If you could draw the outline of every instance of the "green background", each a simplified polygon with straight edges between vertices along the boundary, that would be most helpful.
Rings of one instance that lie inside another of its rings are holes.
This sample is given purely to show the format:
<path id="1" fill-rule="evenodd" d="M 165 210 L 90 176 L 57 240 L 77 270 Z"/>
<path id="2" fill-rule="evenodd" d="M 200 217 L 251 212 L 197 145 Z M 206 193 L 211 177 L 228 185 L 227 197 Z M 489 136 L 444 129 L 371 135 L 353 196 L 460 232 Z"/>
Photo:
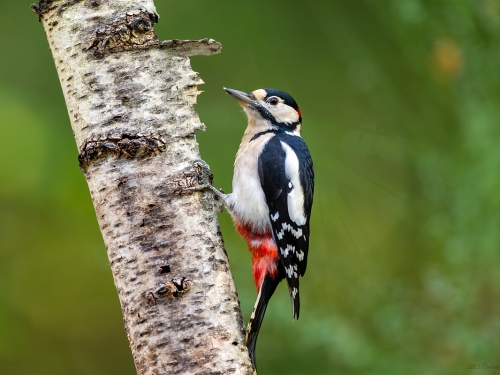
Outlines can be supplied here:
<path id="1" fill-rule="evenodd" d="M 500 2 L 496 0 L 441 0 L 227 1 L 155 1 L 161 18 L 156 30 L 161 39 L 213 38 L 223 43 L 222 55 L 192 58 L 192 65 L 206 83 L 196 108 L 208 131 L 197 135 L 202 154 L 215 174 L 215 185 L 230 192 L 233 161 L 246 120 L 237 104 L 223 92 L 222 86 L 248 91 L 273 86 L 291 93 L 299 104 L 303 115 L 303 135 L 314 157 L 317 180 L 308 271 L 301 283 L 301 320 L 292 323 L 289 297 L 283 284 L 272 299 L 259 339 L 257 354 L 260 374 L 495 374 L 500 370 L 467 370 L 469 364 L 500 364 Z M 0 1 L 0 293 L 0 374 L 135 374 L 123 327 L 119 304 L 85 179 L 78 167 L 77 154 L 60 86 L 42 26 L 23 0 Z M 220 220 L 244 315 L 248 319 L 255 297 L 249 254 L 244 243 L 235 233 L 227 213 L 221 213 Z"/>

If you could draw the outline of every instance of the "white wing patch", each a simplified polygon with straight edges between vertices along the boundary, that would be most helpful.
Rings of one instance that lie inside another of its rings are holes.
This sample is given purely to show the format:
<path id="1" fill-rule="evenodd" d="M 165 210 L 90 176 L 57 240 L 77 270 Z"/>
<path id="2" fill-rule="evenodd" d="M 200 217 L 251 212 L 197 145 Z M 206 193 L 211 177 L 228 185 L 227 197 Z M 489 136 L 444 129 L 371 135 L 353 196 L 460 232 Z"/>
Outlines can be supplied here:
<path id="1" fill-rule="evenodd" d="M 295 246 L 290 245 L 288 244 L 285 249 L 281 248 L 280 249 L 281 254 L 286 258 L 287 257 L 289 252 L 294 253 L 295 253 Z"/>
<path id="2" fill-rule="evenodd" d="M 302 229 L 303 228 L 298 228 L 296 231 L 293 226 L 287 223 L 282 223 L 282 230 L 276 234 L 276 235 L 280 241 L 283 238 L 285 230 L 286 231 L 290 231 L 294 237 L 298 239 L 303 234 Z"/>
<path id="3" fill-rule="evenodd" d="M 283 237 L 284 235 L 284 229 L 281 230 L 281 231 L 276 234 L 276 235 L 280 241 Z"/>
<path id="4" fill-rule="evenodd" d="M 289 267 L 285 267 L 285 271 L 289 279 L 290 278 L 293 276 L 295 278 L 299 277 L 298 276 L 296 270 L 297 272 L 297 266 L 295 265 L 290 265 Z"/>
<path id="5" fill-rule="evenodd" d="M 303 251 L 301 249 L 300 251 L 296 253 L 297 257 L 297 258 L 299 261 L 303 261 L 305 255 Z"/>
<path id="6" fill-rule="evenodd" d="M 304 213 L 304 194 L 303 189 L 300 183 L 299 172 L 299 162 L 297 156 L 290 146 L 284 142 L 280 141 L 283 149 L 286 155 L 285 160 L 285 172 L 292 185 L 291 191 L 288 193 L 287 202 L 289 215 L 292 221 L 299 225 L 306 225 L 306 217 Z M 298 239 L 301 236 L 297 236 Z"/>

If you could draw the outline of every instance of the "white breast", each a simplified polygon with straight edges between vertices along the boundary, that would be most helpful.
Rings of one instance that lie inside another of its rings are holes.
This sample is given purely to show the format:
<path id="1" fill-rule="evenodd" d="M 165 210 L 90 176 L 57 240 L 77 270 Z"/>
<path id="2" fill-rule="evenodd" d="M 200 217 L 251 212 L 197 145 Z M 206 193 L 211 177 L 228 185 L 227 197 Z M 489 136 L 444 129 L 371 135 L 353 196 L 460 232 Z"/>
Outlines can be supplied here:
<path id="1" fill-rule="evenodd" d="M 228 202 L 232 207 L 233 213 L 231 214 L 244 223 L 251 226 L 254 231 L 261 232 L 266 232 L 271 230 L 271 225 L 269 217 L 269 211 L 258 173 L 258 158 L 264 146 L 274 134 L 265 134 L 250 142 L 244 140 L 240 147 L 236 158 L 232 185 L 233 189 L 232 193 L 228 198 Z"/>

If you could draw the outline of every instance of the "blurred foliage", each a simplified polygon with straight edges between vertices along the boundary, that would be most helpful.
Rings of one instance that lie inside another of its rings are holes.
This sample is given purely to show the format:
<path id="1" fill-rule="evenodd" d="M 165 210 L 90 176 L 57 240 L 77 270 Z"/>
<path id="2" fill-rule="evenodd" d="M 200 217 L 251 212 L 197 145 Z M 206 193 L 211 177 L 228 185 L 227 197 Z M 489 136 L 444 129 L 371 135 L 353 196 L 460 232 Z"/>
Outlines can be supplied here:
<path id="1" fill-rule="evenodd" d="M 156 2 L 161 22 L 155 27 L 161 39 L 212 37 L 224 44 L 221 56 L 192 58 L 192 64 L 206 83 L 196 109 L 209 131 L 198 134 L 202 155 L 215 173 L 215 185 L 230 192 L 232 164 L 246 121 L 237 104 L 222 91 L 222 86 L 248 91 L 263 87 L 275 87 L 290 92 L 300 105 L 304 119 L 302 131 L 314 157 L 317 177 L 309 268 L 301 284 L 303 305 L 300 321 L 292 323 L 290 302 L 283 285 L 272 300 L 260 335 L 257 355 L 261 374 L 469 374 L 470 363 L 500 363 L 500 352 L 500 3 L 496 0 L 378 0 L 211 2 Z M 43 29 L 25 2 L 1 0 L 0 107 L 1 144 L 0 151 L 0 366 L 2 374 L 135 374 L 122 323 L 119 303 L 84 177 L 78 168 L 77 153 L 64 102 Z M 222 212 L 220 219 L 245 318 L 250 314 L 255 297 L 250 268 L 250 257 L 242 240 L 237 237 L 227 214 Z M 481 370 L 481 374 L 492 374 L 495 370 Z"/>

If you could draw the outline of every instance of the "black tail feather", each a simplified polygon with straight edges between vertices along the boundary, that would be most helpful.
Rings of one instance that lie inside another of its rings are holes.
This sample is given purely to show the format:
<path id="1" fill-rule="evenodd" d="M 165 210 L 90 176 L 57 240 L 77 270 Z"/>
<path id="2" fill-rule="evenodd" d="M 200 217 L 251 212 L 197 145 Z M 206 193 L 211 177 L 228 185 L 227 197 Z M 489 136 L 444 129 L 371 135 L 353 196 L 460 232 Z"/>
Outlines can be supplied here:
<path id="1" fill-rule="evenodd" d="M 256 359 L 255 352 L 257 339 L 264 317 L 268 303 L 275 291 L 277 286 L 282 279 L 280 276 L 273 279 L 269 276 L 266 276 L 261 286 L 254 308 L 247 327 L 246 343 L 253 366 L 256 370 Z"/>

